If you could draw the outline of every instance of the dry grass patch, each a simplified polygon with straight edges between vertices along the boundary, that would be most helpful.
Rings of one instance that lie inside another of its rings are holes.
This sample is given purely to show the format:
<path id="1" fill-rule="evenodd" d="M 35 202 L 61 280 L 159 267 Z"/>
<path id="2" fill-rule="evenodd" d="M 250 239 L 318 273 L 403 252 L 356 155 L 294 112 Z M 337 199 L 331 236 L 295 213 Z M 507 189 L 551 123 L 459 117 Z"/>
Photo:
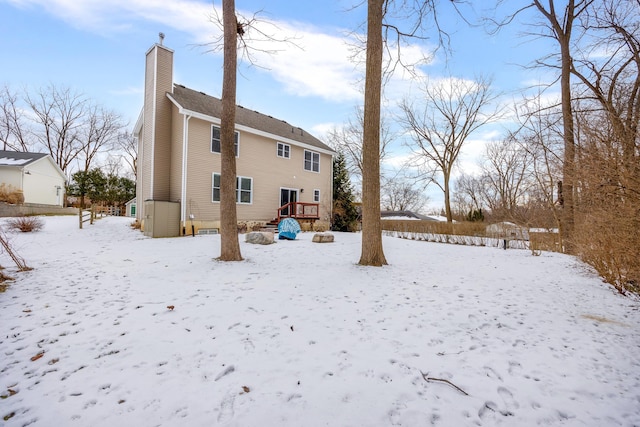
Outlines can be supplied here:
<path id="1" fill-rule="evenodd" d="M 485 236 L 487 224 L 480 222 L 461 222 L 451 223 L 439 221 L 405 220 L 382 220 L 382 230 L 409 233 L 435 234 L 464 236 Z"/>
<path id="2" fill-rule="evenodd" d="M 0 201 L 2 201 L 11 204 L 20 204 L 24 203 L 24 196 L 22 191 L 18 189 L 11 185 L 5 183 L 1 183 L 0 186 Z"/>

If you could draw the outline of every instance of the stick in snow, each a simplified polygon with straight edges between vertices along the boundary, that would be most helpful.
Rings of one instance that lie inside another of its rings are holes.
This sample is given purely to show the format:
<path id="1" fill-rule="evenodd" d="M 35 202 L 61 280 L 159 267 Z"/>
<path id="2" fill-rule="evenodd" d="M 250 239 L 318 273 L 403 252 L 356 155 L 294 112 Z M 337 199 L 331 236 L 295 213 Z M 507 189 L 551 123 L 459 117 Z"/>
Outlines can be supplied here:
<path id="1" fill-rule="evenodd" d="M 421 371 L 420 371 L 424 380 L 428 382 L 434 381 L 443 382 L 448 384 L 456 389 L 462 393 L 468 396 L 468 393 L 448 380 L 439 378 L 430 377 L 426 376 L 429 374 L 426 374 Z"/>

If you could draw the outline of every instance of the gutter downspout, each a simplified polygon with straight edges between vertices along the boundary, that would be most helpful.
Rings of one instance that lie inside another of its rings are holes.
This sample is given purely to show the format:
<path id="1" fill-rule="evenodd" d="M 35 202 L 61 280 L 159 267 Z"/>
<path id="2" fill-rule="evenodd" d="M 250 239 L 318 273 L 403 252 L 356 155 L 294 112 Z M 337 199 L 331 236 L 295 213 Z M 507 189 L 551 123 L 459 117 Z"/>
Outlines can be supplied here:
<path id="1" fill-rule="evenodd" d="M 186 216 L 187 204 L 187 169 L 188 161 L 187 163 L 188 149 L 188 129 L 189 121 L 192 116 L 185 114 L 183 116 L 183 140 L 182 155 L 181 198 L 182 203 L 181 210 L 181 222 L 184 228 L 186 222 L 187 214 Z"/>

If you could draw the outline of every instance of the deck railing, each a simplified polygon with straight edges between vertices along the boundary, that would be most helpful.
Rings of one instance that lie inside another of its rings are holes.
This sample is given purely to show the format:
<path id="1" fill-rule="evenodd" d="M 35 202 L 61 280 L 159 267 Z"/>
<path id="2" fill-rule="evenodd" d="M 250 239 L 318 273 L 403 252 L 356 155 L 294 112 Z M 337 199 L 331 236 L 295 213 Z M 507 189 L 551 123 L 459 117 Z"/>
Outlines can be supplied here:
<path id="1" fill-rule="evenodd" d="M 277 217 L 279 223 L 282 218 L 290 217 L 296 219 L 319 219 L 319 204 L 317 203 L 290 202 L 278 208 L 278 212 Z"/>

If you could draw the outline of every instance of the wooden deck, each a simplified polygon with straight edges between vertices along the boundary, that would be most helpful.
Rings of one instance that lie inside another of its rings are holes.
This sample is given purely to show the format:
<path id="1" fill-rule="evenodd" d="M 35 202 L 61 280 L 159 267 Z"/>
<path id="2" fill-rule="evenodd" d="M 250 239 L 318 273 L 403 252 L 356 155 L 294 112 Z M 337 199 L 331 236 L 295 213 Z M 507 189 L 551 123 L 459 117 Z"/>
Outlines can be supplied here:
<path id="1" fill-rule="evenodd" d="M 277 215 L 277 220 L 278 224 L 283 218 L 290 218 L 312 221 L 319 220 L 319 203 L 314 203 L 292 202 L 278 208 Z"/>

